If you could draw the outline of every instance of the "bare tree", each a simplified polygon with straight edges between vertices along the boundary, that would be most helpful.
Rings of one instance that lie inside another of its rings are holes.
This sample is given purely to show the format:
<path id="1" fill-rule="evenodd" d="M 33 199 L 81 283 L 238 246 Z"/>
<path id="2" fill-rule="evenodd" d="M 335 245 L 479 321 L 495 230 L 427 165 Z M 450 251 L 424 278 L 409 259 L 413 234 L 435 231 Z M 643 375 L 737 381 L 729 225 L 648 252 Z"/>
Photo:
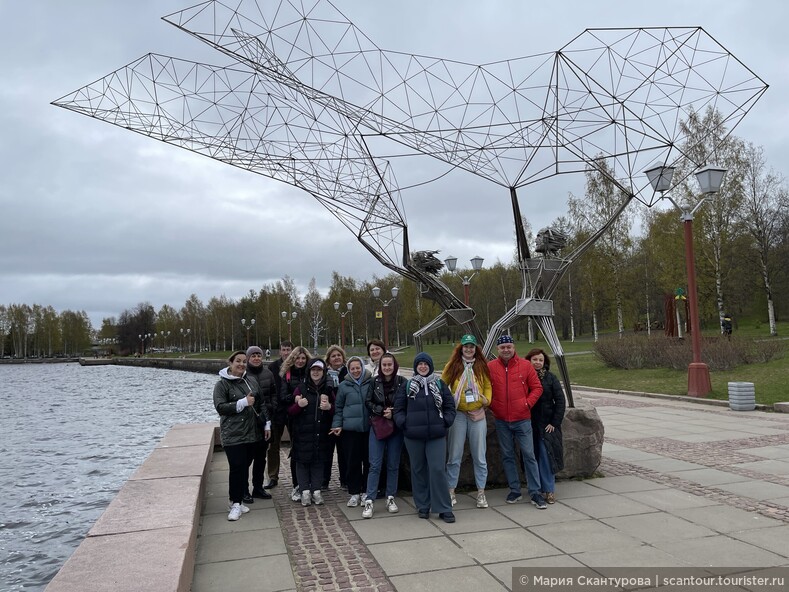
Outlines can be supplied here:
<path id="1" fill-rule="evenodd" d="M 304 310 L 308 323 L 308 333 L 313 342 L 313 354 L 317 356 L 319 338 L 323 333 L 326 327 L 321 311 L 322 298 L 316 287 L 316 280 L 314 276 L 310 281 L 307 293 L 304 298 Z"/>
<path id="2" fill-rule="evenodd" d="M 721 166 L 727 169 L 726 177 L 720 192 L 706 197 L 706 204 L 700 211 L 699 219 L 700 224 L 693 229 L 699 238 L 700 249 L 712 267 L 714 279 L 717 309 L 721 331 L 725 309 L 724 281 L 734 267 L 731 263 L 735 255 L 734 246 L 742 217 L 743 199 L 743 179 L 745 168 L 743 140 L 728 134 L 721 114 L 709 106 L 703 115 L 692 110 L 680 128 L 687 138 L 684 147 L 694 163 L 704 163 Z M 692 209 L 698 201 L 698 193 L 693 175 L 689 175 L 682 184 L 684 201 Z M 686 168 L 696 166 L 687 161 L 680 169 L 684 178 L 688 172 Z"/>
<path id="3" fill-rule="evenodd" d="M 625 264 L 633 246 L 633 242 L 630 234 L 634 215 L 632 210 L 626 210 L 616 220 L 608 231 L 599 240 L 596 246 L 587 253 L 585 260 L 588 264 L 592 256 L 599 258 L 598 262 L 603 272 L 597 278 L 590 278 L 590 286 L 596 282 L 601 290 L 609 286 L 613 291 L 616 307 L 617 328 L 620 338 L 624 333 L 624 299 L 622 279 Z M 598 163 L 598 168 L 591 169 L 586 172 L 586 186 L 584 198 L 580 199 L 571 194 L 568 200 L 570 224 L 574 226 L 576 232 L 590 233 L 604 225 L 628 197 L 612 182 L 613 172 L 607 162 L 601 159 Z"/>
<path id="4" fill-rule="evenodd" d="M 772 268 L 770 255 L 776 244 L 780 221 L 779 204 L 786 200 L 787 190 L 782 178 L 771 169 L 767 170 L 763 148 L 749 143 L 744 154 L 746 163 L 743 180 L 744 208 L 743 223 L 753 241 L 753 246 L 757 254 L 764 288 L 766 294 L 770 335 L 777 336 L 777 331 L 772 286 Z"/>

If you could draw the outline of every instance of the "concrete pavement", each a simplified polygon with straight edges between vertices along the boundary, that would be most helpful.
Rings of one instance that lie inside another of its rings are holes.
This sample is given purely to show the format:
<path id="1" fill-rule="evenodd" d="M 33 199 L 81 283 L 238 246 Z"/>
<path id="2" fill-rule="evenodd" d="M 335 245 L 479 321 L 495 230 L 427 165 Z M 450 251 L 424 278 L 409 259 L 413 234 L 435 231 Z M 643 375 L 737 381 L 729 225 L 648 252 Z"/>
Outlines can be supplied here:
<path id="1" fill-rule="evenodd" d="M 410 497 L 398 498 L 399 514 L 387 514 L 379 501 L 373 520 L 361 519 L 361 508 L 346 508 L 347 497 L 334 478 L 324 506 L 304 508 L 289 500 L 290 478 L 285 469 L 272 501 L 258 500 L 238 522 L 226 521 L 227 466 L 223 452 L 214 453 L 198 539 L 193 591 L 216 590 L 375 590 L 380 591 L 511 590 L 513 567 L 708 567 L 752 568 L 772 566 L 789 567 L 789 415 L 738 411 L 686 402 L 575 390 L 576 395 L 594 403 L 606 428 L 600 478 L 556 483 L 557 503 L 542 511 L 527 503 L 505 504 L 506 490 L 488 490 L 489 509 L 476 509 L 472 496 L 459 494 L 455 524 L 446 524 L 433 515 L 430 520 L 418 519 Z"/>

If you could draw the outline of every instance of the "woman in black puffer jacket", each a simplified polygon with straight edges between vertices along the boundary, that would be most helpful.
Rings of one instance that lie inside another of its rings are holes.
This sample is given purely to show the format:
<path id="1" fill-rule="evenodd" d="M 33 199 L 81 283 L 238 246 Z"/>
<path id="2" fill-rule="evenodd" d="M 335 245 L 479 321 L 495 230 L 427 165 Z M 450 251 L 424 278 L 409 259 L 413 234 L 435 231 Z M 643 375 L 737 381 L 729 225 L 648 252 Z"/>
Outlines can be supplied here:
<path id="1" fill-rule="evenodd" d="M 536 347 L 526 354 L 525 359 L 531 361 L 543 386 L 543 393 L 531 411 L 531 417 L 535 456 L 538 464 L 540 479 L 543 489 L 543 496 L 548 504 L 555 504 L 555 474 L 564 469 L 563 454 L 563 447 L 561 427 L 566 407 L 565 396 L 558 378 L 549 371 L 550 359 L 544 350 Z"/>
<path id="2" fill-rule="evenodd" d="M 414 360 L 414 375 L 400 389 L 396 395 L 393 414 L 396 426 L 404 432 L 404 442 L 410 459 L 413 497 L 420 518 L 428 519 L 431 511 L 438 512 L 441 519 L 448 523 L 455 522 L 446 473 L 446 434 L 454 420 L 456 412 L 454 400 L 447 386 L 435 376 L 432 358 L 427 353 L 419 353 Z"/>
<path id="3" fill-rule="evenodd" d="M 288 413 L 291 419 L 291 455 L 297 474 L 302 506 L 308 506 L 312 504 L 322 505 L 324 501 L 321 492 L 324 464 L 327 460 L 329 433 L 331 426 L 336 392 L 334 386 L 327 381 L 325 363 L 320 359 L 316 358 L 309 363 L 308 380 L 297 388 L 294 395 L 294 401 L 288 409 Z"/>

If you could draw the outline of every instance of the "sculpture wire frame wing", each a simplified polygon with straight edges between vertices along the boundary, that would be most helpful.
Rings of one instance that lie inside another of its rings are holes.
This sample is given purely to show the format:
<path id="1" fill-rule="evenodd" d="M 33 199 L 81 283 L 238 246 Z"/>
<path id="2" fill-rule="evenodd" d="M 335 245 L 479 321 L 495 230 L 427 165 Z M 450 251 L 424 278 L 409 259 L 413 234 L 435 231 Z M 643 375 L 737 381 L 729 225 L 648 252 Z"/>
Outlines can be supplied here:
<path id="1" fill-rule="evenodd" d="M 713 106 L 720 114 L 719 123 L 730 134 L 768 86 L 700 27 L 588 29 L 555 52 L 480 64 L 380 49 L 328 0 L 238 0 L 231 3 L 211 0 L 164 17 L 167 21 L 231 57 L 235 66 L 222 68 L 151 54 L 61 99 L 56 104 L 306 190 L 343 223 L 383 265 L 425 285 L 445 312 L 430 327 L 452 320 L 482 338 L 471 311 L 437 278 L 414 267 L 410 258 L 407 225 L 391 159 L 370 149 L 369 137 L 384 138 L 396 144 L 400 156 L 429 157 L 481 177 L 510 190 L 524 288 L 522 302 L 495 323 L 486 343 L 486 350 L 495 334 L 534 304 L 540 311 L 567 266 L 597 239 L 634 198 L 651 207 L 659 198 L 642 173 L 653 164 L 673 165 L 685 159 L 702 166 L 710 154 L 683 150 L 681 123 L 691 111 Z M 592 167 L 604 174 L 627 196 L 618 212 L 581 247 L 556 266 L 531 259 L 520 224 L 517 189 L 555 175 L 584 172 Z M 537 313 L 539 326 L 561 354 L 550 314 Z"/>

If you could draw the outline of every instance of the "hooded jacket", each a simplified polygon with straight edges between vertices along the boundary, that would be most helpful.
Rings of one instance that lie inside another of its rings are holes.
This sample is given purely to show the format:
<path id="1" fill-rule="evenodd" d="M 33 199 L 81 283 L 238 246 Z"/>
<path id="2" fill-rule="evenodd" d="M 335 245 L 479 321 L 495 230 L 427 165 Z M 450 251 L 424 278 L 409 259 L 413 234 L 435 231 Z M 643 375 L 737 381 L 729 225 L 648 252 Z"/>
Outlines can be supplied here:
<path id="1" fill-rule="evenodd" d="M 417 440 L 429 440 L 446 437 L 448 428 L 453 424 L 456 413 L 454 400 L 445 383 L 433 376 L 434 367 L 431 357 L 423 352 L 417 355 L 414 361 L 414 374 L 418 364 L 423 361 L 427 363 L 430 369 L 428 376 L 429 380 L 437 386 L 441 395 L 441 415 L 439 415 L 434 396 L 421 385 L 417 393 L 411 393 L 410 389 L 413 379 L 405 381 L 396 394 L 393 415 L 396 426 L 403 431 L 406 438 Z"/>
<path id="2" fill-rule="evenodd" d="M 511 422 L 530 420 L 531 416 L 531 408 L 535 406 L 543 391 L 540 381 L 530 361 L 519 358 L 516 353 L 509 361 L 506 366 L 499 357 L 488 363 L 492 388 L 492 397 L 490 409 L 496 419 Z"/>
<path id="3" fill-rule="evenodd" d="M 220 417 L 220 434 L 222 445 L 227 446 L 257 442 L 263 440 L 263 432 L 254 412 L 260 413 L 265 422 L 269 420 L 265 407 L 261 402 L 256 382 L 250 380 L 246 377 L 237 377 L 229 373 L 227 368 L 223 368 L 219 373 L 220 379 L 216 384 L 213 391 L 213 399 L 214 405 Z M 246 397 L 250 391 L 255 397 L 254 409 L 248 406 L 237 412 L 237 401 Z"/>
<path id="4" fill-rule="evenodd" d="M 334 417 L 332 423 L 332 427 L 354 432 L 368 432 L 370 428 L 369 417 L 365 405 L 365 399 L 372 383 L 372 377 L 370 373 L 364 366 L 361 358 L 353 357 L 349 359 L 348 364 L 353 360 L 362 363 L 363 370 L 358 383 L 348 372 L 338 388 Z"/>
<path id="5" fill-rule="evenodd" d="M 320 382 L 316 384 L 309 380 L 299 385 L 294 392 L 294 401 L 287 410 L 291 420 L 290 427 L 292 440 L 291 449 L 292 459 L 297 462 L 306 463 L 327 461 L 332 451 L 328 443 L 329 434 L 334 410 L 335 390 L 328 382 L 325 373 Z M 333 409 L 324 411 L 319 408 L 321 394 L 327 394 Z M 295 395 L 300 395 L 307 400 L 307 407 L 300 407 L 295 401 Z"/>

